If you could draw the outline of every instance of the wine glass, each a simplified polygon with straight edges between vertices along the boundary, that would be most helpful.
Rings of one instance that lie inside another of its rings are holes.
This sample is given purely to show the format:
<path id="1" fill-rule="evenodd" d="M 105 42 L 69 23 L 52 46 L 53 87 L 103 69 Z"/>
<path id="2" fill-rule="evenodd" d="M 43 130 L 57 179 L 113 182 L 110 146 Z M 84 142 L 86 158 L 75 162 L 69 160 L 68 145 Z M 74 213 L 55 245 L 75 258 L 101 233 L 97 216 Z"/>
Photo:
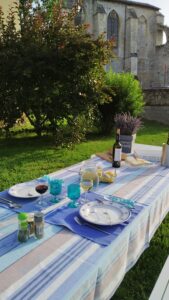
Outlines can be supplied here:
<path id="1" fill-rule="evenodd" d="M 44 195 L 48 189 L 48 183 L 47 179 L 42 179 L 44 178 L 40 179 L 39 178 L 37 185 L 35 187 L 36 192 L 40 194 L 40 196 L 36 202 L 38 205 L 42 207 L 46 207 L 47 205 L 47 204 L 44 200 Z"/>
<path id="2" fill-rule="evenodd" d="M 91 188 L 92 190 L 93 184 L 93 180 L 91 179 L 86 179 L 86 177 L 84 176 L 81 177 L 80 185 L 84 192 L 84 201 L 83 201 L 84 203 L 87 202 L 87 193 Z"/>
<path id="3" fill-rule="evenodd" d="M 71 183 L 73 184 L 69 184 L 67 188 L 67 194 L 69 199 L 71 199 L 71 201 L 68 205 L 68 207 L 74 208 L 78 207 L 79 203 L 78 205 L 77 201 L 80 197 L 80 185 L 77 183 Z"/>

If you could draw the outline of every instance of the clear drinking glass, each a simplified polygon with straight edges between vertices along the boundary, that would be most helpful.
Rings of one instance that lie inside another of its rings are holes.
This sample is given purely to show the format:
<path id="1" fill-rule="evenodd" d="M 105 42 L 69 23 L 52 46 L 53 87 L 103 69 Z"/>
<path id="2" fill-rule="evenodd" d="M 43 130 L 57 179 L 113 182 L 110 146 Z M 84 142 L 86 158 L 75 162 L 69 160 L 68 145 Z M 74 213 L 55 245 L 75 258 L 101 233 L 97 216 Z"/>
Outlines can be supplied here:
<path id="1" fill-rule="evenodd" d="M 75 208 L 79 205 L 77 202 L 77 201 L 80 197 L 80 185 L 78 184 L 72 183 L 74 184 L 69 184 L 67 188 L 67 194 L 68 198 L 72 201 L 68 204 L 68 207 Z"/>
<path id="2" fill-rule="evenodd" d="M 84 165 L 81 170 L 81 175 L 83 179 L 83 180 L 87 180 L 88 181 L 92 180 L 93 184 L 92 185 L 92 189 L 96 189 L 98 187 L 99 183 L 99 176 L 98 169 L 96 165 L 92 163 L 88 163 L 84 164 Z"/>

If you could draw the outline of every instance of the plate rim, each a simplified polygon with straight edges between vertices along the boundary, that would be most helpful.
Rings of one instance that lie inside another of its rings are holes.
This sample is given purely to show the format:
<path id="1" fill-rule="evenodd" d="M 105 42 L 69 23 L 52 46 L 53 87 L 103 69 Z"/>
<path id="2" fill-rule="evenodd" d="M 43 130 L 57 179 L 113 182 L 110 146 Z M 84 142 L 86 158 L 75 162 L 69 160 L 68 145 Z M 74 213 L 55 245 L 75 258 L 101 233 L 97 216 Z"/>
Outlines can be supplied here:
<path id="1" fill-rule="evenodd" d="M 109 224 L 103 224 L 96 222 L 89 221 L 89 220 L 82 215 L 81 211 L 84 206 L 88 204 L 89 203 L 85 203 L 80 207 L 79 212 L 80 217 L 89 223 L 101 226 L 112 226 L 121 224 L 127 221 L 131 216 L 131 210 L 127 207 L 122 205 L 122 204 L 114 202 L 113 204 L 113 202 L 100 204 L 99 203 L 97 200 L 93 200 L 93 201 L 88 202 L 90 203 L 94 203 L 101 206 L 103 205 L 113 207 L 113 206 L 120 209 L 120 207 L 124 207 L 128 212 L 128 217 L 123 221 L 113 223 Z M 104 201 L 106 201 L 105 199 Z"/>
<path id="2" fill-rule="evenodd" d="M 23 185 L 29 185 L 29 183 L 30 183 L 31 186 L 31 182 L 23 182 L 25 183 L 19 183 L 12 186 L 8 189 L 8 194 L 11 196 L 18 198 L 28 199 L 32 198 L 36 198 L 40 196 L 41 195 L 36 194 L 38 195 L 32 195 L 22 196 L 14 194 L 12 190 L 18 186 L 23 186 L 21 185 L 25 186 Z"/>

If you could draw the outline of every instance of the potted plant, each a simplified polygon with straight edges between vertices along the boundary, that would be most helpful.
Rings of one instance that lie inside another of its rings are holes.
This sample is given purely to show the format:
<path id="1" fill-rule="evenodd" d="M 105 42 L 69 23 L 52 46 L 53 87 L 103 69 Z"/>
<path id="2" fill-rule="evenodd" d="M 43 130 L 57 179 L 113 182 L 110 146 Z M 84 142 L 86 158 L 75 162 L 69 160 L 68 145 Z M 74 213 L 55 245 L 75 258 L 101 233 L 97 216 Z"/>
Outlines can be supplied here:
<path id="1" fill-rule="evenodd" d="M 116 114 L 114 120 L 116 129 L 119 128 L 120 130 L 120 142 L 122 146 L 122 152 L 126 153 L 130 153 L 133 152 L 133 146 L 136 138 L 136 134 L 138 130 L 138 129 L 142 127 L 142 122 L 140 118 L 131 116 L 131 114 L 129 113 L 119 113 L 121 114 Z"/>

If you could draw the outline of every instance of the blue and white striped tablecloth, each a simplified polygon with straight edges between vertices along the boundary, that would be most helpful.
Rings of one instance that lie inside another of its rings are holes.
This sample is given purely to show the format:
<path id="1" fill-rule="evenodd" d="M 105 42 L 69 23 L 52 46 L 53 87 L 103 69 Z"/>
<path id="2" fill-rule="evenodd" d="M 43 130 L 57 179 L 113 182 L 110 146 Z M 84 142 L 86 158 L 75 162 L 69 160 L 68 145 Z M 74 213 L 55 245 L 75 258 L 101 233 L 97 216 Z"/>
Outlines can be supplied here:
<path id="1" fill-rule="evenodd" d="M 0 299 L 27 300 L 39 299 L 64 300 L 84 299 L 89 300 L 103 300 L 110 299 L 120 284 L 125 274 L 136 262 L 142 253 L 149 245 L 149 243 L 155 231 L 161 223 L 169 209 L 169 169 L 160 166 L 158 162 L 147 167 L 133 168 L 125 165 L 119 170 L 116 182 L 112 184 L 100 184 L 97 192 L 103 194 L 113 194 L 120 197 L 134 200 L 139 203 L 143 203 L 147 205 L 131 224 L 126 227 L 109 246 L 103 247 L 97 244 L 58 226 L 45 224 L 45 235 L 43 239 L 39 240 L 32 238 L 26 243 L 14 245 L 13 249 L 6 253 L 0 257 Z M 2 244 L 3 239 L 10 240 L 15 237 L 15 233 L 17 228 L 17 217 L 15 213 L 1 207 L 0 210 L 0 247 Z M 58 177 L 63 178 L 70 182 L 74 180 L 76 172 L 80 169 L 81 164 L 76 165 L 60 171 L 56 173 Z M 92 160 L 100 163 L 107 168 L 112 166 L 107 162 L 103 161 L 97 157 L 93 157 Z"/>

